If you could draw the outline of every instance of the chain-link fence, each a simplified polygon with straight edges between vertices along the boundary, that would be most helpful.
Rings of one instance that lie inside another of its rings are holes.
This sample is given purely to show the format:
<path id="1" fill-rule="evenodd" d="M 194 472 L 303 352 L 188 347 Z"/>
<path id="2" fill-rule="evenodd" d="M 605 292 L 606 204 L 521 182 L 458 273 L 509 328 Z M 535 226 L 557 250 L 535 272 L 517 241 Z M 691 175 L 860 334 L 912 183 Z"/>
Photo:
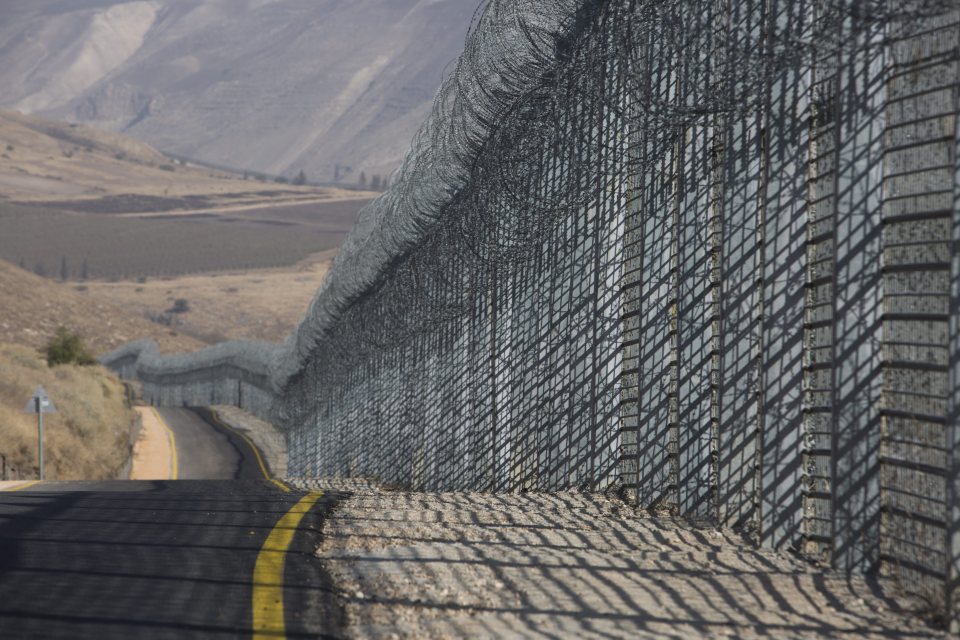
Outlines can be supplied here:
<path id="1" fill-rule="evenodd" d="M 490 0 L 478 14 L 465 48 L 389 191 L 363 211 L 302 324 L 285 346 L 226 344 L 195 355 L 161 359 L 152 346 L 136 343 L 104 359 L 124 375 L 140 377 L 149 400 L 165 404 L 235 403 L 274 420 L 288 435 L 293 475 L 366 475 L 414 489 L 555 490 L 573 487 L 618 491 L 633 501 L 741 527 L 766 546 L 797 549 L 848 570 L 882 570 L 947 611 L 960 568 L 960 414 L 960 274 L 957 139 L 960 9 L 947 0 L 678 0 Z"/>

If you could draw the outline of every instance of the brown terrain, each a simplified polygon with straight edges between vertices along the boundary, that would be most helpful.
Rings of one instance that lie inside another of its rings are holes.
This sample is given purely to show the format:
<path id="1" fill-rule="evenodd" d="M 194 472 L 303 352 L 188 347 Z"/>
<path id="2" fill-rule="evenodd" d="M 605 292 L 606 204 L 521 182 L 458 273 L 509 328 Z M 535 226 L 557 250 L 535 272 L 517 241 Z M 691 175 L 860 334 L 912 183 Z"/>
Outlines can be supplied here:
<path id="1" fill-rule="evenodd" d="M 336 248 L 352 226 L 360 210 L 376 193 L 267 182 L 178 162 L 137 141 L 87 127 L 53 122 L 8 111 L 0 113 L 0 258 L 46 275 L 118 280 L 294 265 L 316 253 Z"/>
<path id="2" fill-rule="evenodd" d="M 123 387 L 114 374 L 99 366 L 60 365 L 51 369 L 37 351 L 28 347 L 6 344 L 0 339 L 0 481 L 31 479 L 38 477 L 36 417 L 24 412 L 24 407 L 38 385 L 42 384 L 57 409 L 56 413 L 46 414 L 44 436 L 46 478 L 58 480 L 91 480 L 124 477 L 130 453 L 131 427 L 136 415 L 127 404 Z"/>
<path id="3" fill-rule="evenodd" d="M 53 208 L 106 213 L 133 213 L 204 209 L 228 206 L 247 206 L 266 203 L 271 205 L 369 197 L 370 193 L 308 186 L 297 186 L 244 178 L 240 175 L 182 163 L 163 154 L 146 144 L 128 137 L 80 125 L 53 121 L 0 109 L 0 196 L 11 201 L 47 205 Z"/>
<path id="4" fill-rule="evenodd" d="M 105 352 L 132 340 L 148 337 L 156 340 L 164 352 L 191 351 L 202 347 L 203 343 L 167 327 L 154 323 L 135 313 L 77 291 L 73 287 L 42 278 L 22 270 L 8 263 L 0 261 L 0 343 L 10 343 L 39 348 L 51 337 L 59 326 L 63 325 L 79 333 L 95 353 Z"/>
<path id="5" fill-rule="evenodd" d="M 317 254 L 292 267 L 193 275 L 140 282 L 122 281 L 115 282 L 92 281 L 80 286 L 91 299 L 105 301 L 134 313 L 168 323 L 171 328 L 207 342 L 240 339 L 282 341 L 302 318 L 328 270 L 335 250 Z M 171 312 L 177 299 L 187 300 L 188 311 L 176 313 Z"/>
<path id="6" fill-rule="evenodd" d="M 157 339 L 165 351 L 188 350 L 225 339 L 283 340 L 301 318 L 326 273 L 337 246 L 374 193 L 275 183 L 179 163 L 145 144 L 120 135 L 0 110 L 0 260 L 20 265 L 24 271 L 4 263 L 0 269 L 0 340 L 39 347 L 61 323 L 82 333 L 97 353 L 143 336 Z M 188 302 L 183 312 L 169 313 L 178 299 Z M 36 278 L 25 269 L 63 282 Z"/>

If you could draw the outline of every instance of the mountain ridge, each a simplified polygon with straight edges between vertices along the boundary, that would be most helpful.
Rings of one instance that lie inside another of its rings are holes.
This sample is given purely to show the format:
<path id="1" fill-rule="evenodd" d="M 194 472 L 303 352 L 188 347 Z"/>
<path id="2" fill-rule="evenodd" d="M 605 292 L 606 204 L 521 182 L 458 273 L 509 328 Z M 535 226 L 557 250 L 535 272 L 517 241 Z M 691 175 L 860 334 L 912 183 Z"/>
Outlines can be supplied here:
<path id="1" fill-rule="evenodd" d="M 385 175 L 398 165 L 417 128 L 428 113 L 445 71 L 460 53 L 478 0 L 320 0 L 312 3 L 299 0 L 14 0 L 0 9 L 0 84 L 6 88 L 0 106 L 116 131 L 144 140 L 162 151 L 237 169 L 292 175 L 303 169 L 312 180 L 358 182 L 360 173 Z"/>

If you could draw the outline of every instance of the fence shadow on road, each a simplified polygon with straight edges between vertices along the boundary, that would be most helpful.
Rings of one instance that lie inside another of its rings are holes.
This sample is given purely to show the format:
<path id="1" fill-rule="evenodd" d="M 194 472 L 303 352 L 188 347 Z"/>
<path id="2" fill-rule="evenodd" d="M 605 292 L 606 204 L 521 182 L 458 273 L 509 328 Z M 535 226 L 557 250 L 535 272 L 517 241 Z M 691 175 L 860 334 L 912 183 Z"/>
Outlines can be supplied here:
<path id="1" fill-rule="evenodd" d="M 127 482 L 76 484 L 68 491 L 48 490 L 0 493 L 0 636 L 9 637 L 131 638 L 248 636 L 252 632 L 251 603 L 253 567 L 269 533 L 300 495 L 283 494 L 263 483 L 190 481 L 166 482 Z M 314 579 L 319 568 L 313 564 L 311 576 L 295 570 L 284 592 L 298 607 L 322 607 L 329 589 Z M 312 561 L 312 541 L 302 541 L 288 553 L 293 563 L 307 565 Z M 320 529 L 319 509 L 303 520 L 303 528 Z M 317 637 L 296 631 L 295 625 L 288 630 L 288 637 Z"/>

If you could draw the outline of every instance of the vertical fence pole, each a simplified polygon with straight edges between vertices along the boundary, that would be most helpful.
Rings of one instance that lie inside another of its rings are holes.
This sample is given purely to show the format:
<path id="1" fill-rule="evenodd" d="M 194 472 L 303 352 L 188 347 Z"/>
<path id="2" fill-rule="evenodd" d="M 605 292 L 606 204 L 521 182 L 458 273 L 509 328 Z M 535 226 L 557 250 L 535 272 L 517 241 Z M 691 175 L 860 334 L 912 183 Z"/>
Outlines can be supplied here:
<path id="1" fill-rule="evenodd" d="M 954 87 L 954 151 L 952 160 L 954 165 L 953 206 L 951 224 L 950 258 L 949 341 L 948 359 L 949 363 L 946 432 L 947 469 L 945 503 L 946 530 L 945 605 L 950 634 L 960 634 L 960 610 L 957 605 L 958 591 L 960 584 L 960 130 L 960 84 Z"/>

